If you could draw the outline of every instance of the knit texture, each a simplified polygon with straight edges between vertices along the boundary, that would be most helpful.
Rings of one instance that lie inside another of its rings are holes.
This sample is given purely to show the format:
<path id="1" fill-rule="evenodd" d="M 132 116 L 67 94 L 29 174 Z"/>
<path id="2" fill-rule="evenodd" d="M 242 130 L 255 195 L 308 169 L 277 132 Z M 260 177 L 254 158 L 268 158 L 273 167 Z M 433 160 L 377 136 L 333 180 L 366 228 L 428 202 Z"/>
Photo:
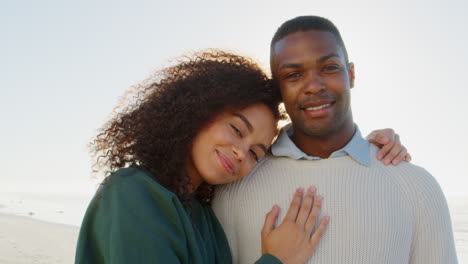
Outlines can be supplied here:
<path id="1" fill-rule="evenodd" d="M 367 167 L 355 161 L 349 156 L 318 160 L 295 160 L 283 157 L 268 156 L 252 173 L 239 181 L 217 188 L 213 208 L 228 238 L 234 263 L 254 263 L 261 252 L 261 243 L 260 234 L 265 217 L 274 204 L 278 204 L 281 209 L 277 224 L 281 223 L 296 188 L 301 187 L 316 186 L 319 194 L 323 196 L 322 215 L 330 216 L 329 225 L 315 252 L 308 262 L 316 264 L 353 263 L 365 264 L 396 263 L 418 263 L 425 264 L 438 263 L 449 264 L 457 262 L 450 217 L 445 198 L 436 180 L 423 168 L 404 162 L 397 166 L 386 166 L 376 159 L 377 148 L 371 144 L 371 166 Z"/>

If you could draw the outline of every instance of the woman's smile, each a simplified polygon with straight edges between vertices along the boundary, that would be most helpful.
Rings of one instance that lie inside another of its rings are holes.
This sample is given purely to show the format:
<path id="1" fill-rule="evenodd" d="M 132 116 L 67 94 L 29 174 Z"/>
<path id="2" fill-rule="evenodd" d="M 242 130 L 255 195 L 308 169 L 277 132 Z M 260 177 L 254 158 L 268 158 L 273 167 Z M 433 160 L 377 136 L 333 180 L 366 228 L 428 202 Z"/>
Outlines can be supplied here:
<path id="1" fill-rule="evenodd" d="M 217 150 L 216 149 L 216 153 L 222 167 L 226 170 L 228 174 L 233 175 L 234 175 L 235 169 L 235 167 L 233 163 L 230 159 L 221 152 Z"/>
<path id="2" fill-rule="evenodd" d="M 227 110 L 220 114 L 202 128 L 194 139 L 192 144 L 189 162 L 187 168 L 189 175 L 194 185 L 200 184 L 203 182 L 210 184 L 223 184 L 231 182 L 240 178 L 248 174 L 262 157 L 265 155 L 276 133 L 276 123 L 273 114 L 265 104 L 255 104 L 245 108 L 236 110 Z"/>

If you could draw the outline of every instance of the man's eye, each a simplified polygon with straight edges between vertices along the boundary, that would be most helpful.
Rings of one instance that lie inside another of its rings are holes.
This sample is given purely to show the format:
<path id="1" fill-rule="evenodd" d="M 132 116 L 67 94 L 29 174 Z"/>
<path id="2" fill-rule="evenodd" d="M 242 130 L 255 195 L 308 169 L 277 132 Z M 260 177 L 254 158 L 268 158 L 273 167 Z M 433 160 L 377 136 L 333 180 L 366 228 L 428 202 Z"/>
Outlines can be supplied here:
<path id="1" fill-rule="evenodd" d="M 297 72 L 292 72 L 288 74 L 287 73 L 286 78 L 296 78 L 300 77 L 300 74 Z"/>
<path id="2" fill-rule="evenodd" d="M 238 128 L 231 124 L 230 125 L 232 129 L 233 129 L 235 133 L 239 135 L 241 138 L 242 136 L 242 134 Z"/>
<path id="3" fill-rule="evenodd" d="M 340 69 L 338 65 L 328 65 L 324 67 L 323 66 L 323 70 L 327 72 L 334 72 L 339 70 Z"/>
<path id="4" fill-rule="evenodd" d="M 251 152 L 253 157 L 256 161 L 257 163 L 259 160 L 259 158 L 256 152 L 252 150 L 249 151 Z"/>

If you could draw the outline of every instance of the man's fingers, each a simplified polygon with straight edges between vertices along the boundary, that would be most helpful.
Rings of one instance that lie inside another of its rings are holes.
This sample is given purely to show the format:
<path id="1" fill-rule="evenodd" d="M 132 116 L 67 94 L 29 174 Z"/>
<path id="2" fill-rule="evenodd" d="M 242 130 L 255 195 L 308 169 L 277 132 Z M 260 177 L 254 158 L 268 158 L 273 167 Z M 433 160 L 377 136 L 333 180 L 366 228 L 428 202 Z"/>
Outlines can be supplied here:
<path id="1" fill-rule="evenodd" d="M 309 187 L 303 200 L 302 203 L 299 213 L 297 217 L 296 222 L 300 227 L 304 226 L 308 218 L 312 208 L 312 205 L 314 201 L 314 195 L 316 188 L 312 186 L 310 187 Z"/>
<path id="2" fill-rule="evenodd" d="M 274 229 L 274 225 L 278 216 L 279 210 L 278 206 L 276 205 L 274 205 L 271 211 L 266 215 L 264 224 L 261 233 L 262 231 L 262 235 L 267 235 Z"/>
<path id="3" fill-rule="evenodd" d="M 307 221 L 305 225 L 305 229 L 311 234 L 313 229 L 314 228 L 318 217 L 320 213 L 322 201 L 323 200 L 322 196 L 318 195 L 314 198 L 314 202 L 313 207 L 308 217 Z"/>
<path id="4" fill-rule="evenodd" d="M 286 215 L 283 221 L 296 221 L 296 220 L 301 203 L 302 202 L 303 190 L 302 188 L 298 188 L 295 193 L 292 201 L 291 202 L 290 206 Z"/>

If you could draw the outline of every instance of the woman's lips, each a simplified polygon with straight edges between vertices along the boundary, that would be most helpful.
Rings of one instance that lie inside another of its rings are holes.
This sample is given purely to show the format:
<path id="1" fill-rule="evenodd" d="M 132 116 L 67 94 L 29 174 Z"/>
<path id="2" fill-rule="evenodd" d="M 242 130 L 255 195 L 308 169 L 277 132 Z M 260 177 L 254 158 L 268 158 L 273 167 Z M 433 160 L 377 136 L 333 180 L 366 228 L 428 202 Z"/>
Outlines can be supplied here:
<path id="1" fill-rule="evenodd" d="M 234 172 L 234 166 L 232 162 L 224 155 L 220 152 L 216 150 L 217 155 L 220 162 L 223 167 L 228 173 L 232 175 Z"/>

